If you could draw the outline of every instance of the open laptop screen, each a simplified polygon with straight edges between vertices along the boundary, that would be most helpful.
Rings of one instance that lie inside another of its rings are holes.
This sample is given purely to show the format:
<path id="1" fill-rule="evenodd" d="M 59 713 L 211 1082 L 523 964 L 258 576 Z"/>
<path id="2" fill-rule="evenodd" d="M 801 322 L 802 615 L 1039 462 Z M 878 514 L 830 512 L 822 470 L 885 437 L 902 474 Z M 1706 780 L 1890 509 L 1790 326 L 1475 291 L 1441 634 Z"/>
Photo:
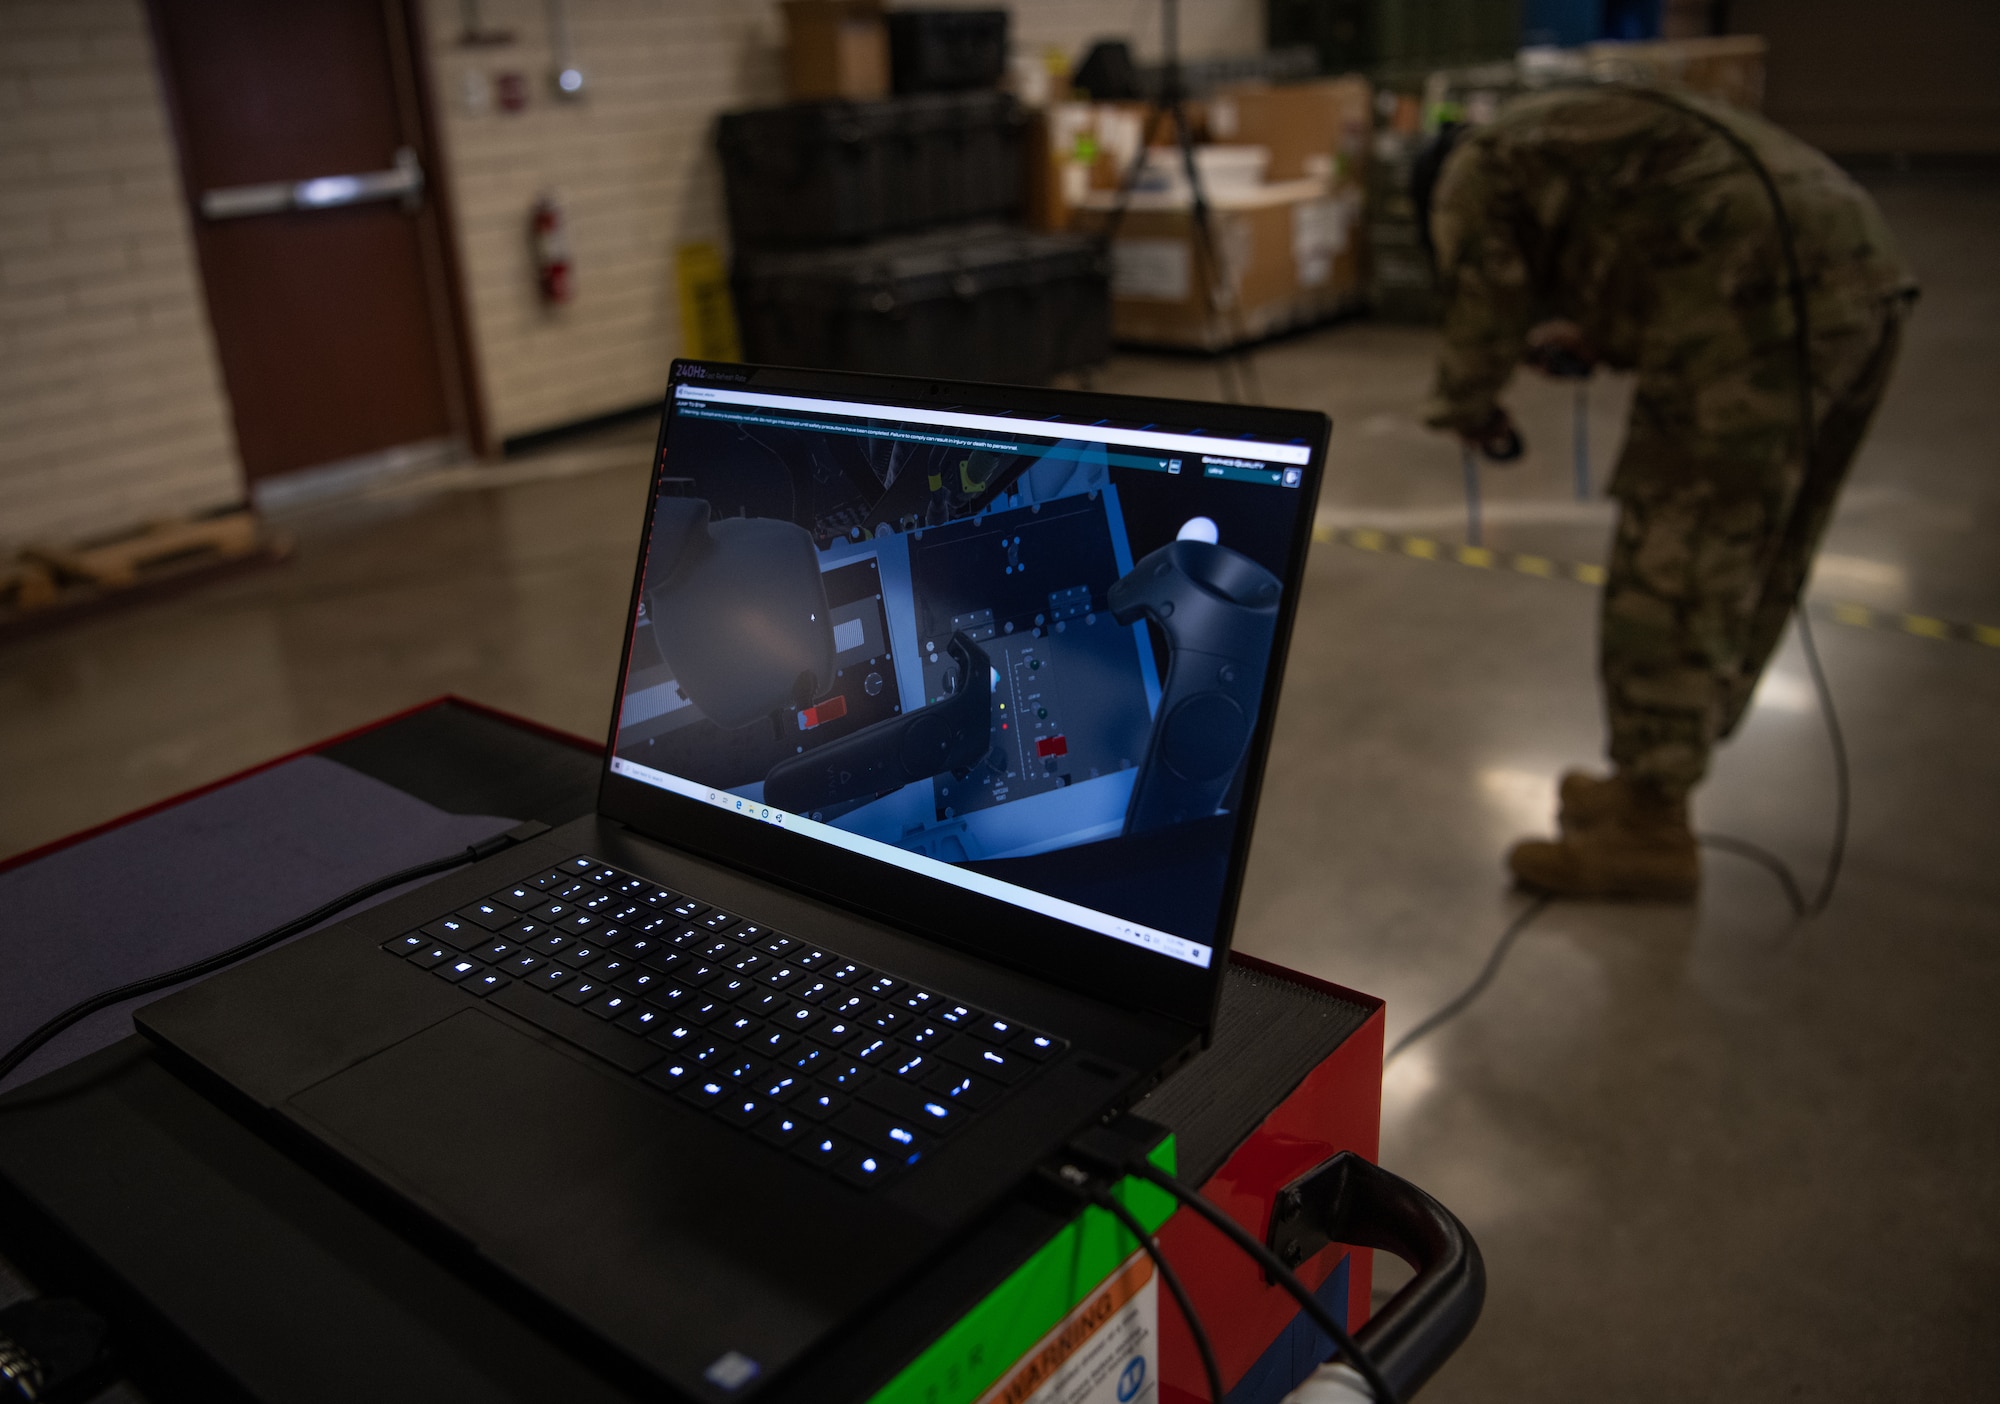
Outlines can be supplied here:
<path id="1" fill-rule="evenodd" d="M 614 773 L 1199 967 L 1213 964 L 1251 737 L 1259 715 L 1311 451 L 1307 444 L 1215 436 L 1194 425 L 1090 423 L 680 383 L 665 436 L 611 764 Z"/>

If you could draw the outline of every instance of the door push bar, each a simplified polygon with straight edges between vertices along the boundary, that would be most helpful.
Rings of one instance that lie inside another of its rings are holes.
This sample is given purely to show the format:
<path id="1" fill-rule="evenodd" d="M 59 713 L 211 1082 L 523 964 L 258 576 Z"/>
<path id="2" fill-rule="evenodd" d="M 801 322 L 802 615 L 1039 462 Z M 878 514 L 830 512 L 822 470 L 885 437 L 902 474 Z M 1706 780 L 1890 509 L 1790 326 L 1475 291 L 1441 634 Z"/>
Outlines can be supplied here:
<path id="1" fill-rule="evenodd" d="M 328 209 L 381 200 L 400 199 L 406 211 L 418 208 L 425 185 L 425 175 L 415 150 L 406 146 L 397 149 L 390 169 L 354 174 L 323 176 L 296 182 L 273 182 L 225 187 L 204 191 L 200 198 L 200 212 L 209 220 L 220 220 L 298 210 Z"/>

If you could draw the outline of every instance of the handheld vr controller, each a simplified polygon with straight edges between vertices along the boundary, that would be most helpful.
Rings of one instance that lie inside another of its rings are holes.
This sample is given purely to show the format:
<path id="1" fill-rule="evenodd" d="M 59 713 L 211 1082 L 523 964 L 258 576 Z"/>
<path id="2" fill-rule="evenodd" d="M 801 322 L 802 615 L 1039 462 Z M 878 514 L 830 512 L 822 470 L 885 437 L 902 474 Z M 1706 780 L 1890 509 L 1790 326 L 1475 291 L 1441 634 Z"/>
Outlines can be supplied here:
<path id="1" fill-rule="evenodd" d="M 1131 835 L 1214 814 L 1231 788 L 1252 734 L 1276 625 L 1281 583 L 1268 570 L 1229 548 L 1196 540 L 1177 540 L 1147 555 L 1109 590 L 1108 605 L 1117 622 L 1128 625 L 1144 615 L 1167 635 L 1170 657 L 1165 689 L 1127 811 L 1124 832 Z"/>

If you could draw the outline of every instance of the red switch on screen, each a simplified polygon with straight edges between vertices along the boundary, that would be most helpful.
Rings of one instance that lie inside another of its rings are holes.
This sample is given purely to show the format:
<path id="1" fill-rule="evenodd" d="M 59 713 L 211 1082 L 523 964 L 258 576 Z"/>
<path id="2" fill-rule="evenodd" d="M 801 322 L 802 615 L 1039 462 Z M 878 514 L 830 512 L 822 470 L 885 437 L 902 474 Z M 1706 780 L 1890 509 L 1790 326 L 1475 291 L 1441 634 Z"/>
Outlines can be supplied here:
<path id="1" fill-rule="evenodd" d="M 845 715 L 847 711 L 847 702 L 844 695 L 835 695 L 810 708 L 802 709 L 797 713 L 800 730 L 809 730 Z"/>

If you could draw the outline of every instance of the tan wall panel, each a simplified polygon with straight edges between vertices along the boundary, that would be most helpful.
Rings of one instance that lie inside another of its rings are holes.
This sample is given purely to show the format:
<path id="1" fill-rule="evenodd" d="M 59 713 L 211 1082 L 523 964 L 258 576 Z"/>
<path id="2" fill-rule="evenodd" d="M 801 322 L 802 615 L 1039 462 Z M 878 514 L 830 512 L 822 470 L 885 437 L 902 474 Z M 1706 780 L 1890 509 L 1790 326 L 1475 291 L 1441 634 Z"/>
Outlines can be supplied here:
<path id="1" fill-rule="evenodd" d="M 140 0 L 40 4 L 0 0 L 0 550 L 31 541 L 65 542 L 125 528 L 147 518 L 204 510 L 241 500 L 243 487 Z"/>

